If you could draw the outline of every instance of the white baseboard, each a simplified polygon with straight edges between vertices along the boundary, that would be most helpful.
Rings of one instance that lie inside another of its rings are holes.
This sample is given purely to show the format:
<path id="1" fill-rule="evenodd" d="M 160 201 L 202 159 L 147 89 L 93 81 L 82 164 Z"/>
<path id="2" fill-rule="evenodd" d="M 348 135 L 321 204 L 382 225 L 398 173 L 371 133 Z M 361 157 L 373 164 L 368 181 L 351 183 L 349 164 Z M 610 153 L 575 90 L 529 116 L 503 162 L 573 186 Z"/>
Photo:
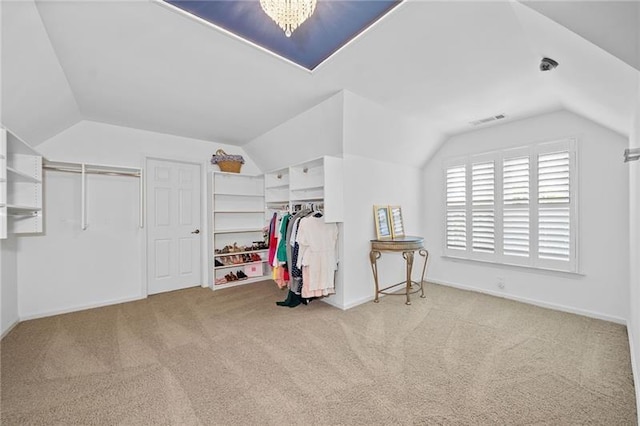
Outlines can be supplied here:
<path id="1" fill-rule="evenodd" d="M 466 285 L 458 284 L 436 279 L 429 278 L 427 281 L 432 283 L 485 294 L 542 307 L 560 311 L 584 316 L 625 325 L 627 324 L 626 319 L 590 311 L 559 304 L 532 299 L 515 295 Z"/>
<path id="2" fill-rule="evenodd" d="M 144 299 L 148 296 L 142 295 L 128 298 L 116 299 L 91 304 L 81 305 L 76 306 L 67 308 L 32 314 L 25 315 L 20 317 L 20 321 L 24 321 L 34 319 L 47 317 L 57 315 L 97 308 L 128 302 Z"/>
<path id="3" fill-rule="evenodd" d="M 19 319 L 15 319 L 7 328 L 6 330 L 2 331 L 2 333 L 0 336 L 0 340 L 1 340 L 6 336 L 18 325 L 20 321 Z"/>
<path id="4" fill-rule="evenodd" d="M 631 327 L 629 321 L 627 321 L 627 331 L 629 342 L 630 353 L 632 372 L 636 397 L 636 402 L 638 421 L 637 425 L 640 425 L 640 376 L 639 378 L 640 371 L 638 371 L 638 366 L 636 363 L 635 353 L 636 347 L 635 341 Z M 640 346 L 636 349 L 640 350 Z"/>
<path id="5" fill-rule="evenodd" d="M 343 310 L 351 309 L 352 308 L 357 306 L 374 300 L 376 296 L 370 295 L 372 296 L 367 296 L 350 302 L 346 304 L 343 308 Z"/>
<path id="6" fill-rule="evenodd" d="M 344 310 L 344 307 L 340 304 L 338 303 L 330 297 L 326 297 L 321 299 L 322 301 L 323 302 L 332 306 L 339 309 Z"/>

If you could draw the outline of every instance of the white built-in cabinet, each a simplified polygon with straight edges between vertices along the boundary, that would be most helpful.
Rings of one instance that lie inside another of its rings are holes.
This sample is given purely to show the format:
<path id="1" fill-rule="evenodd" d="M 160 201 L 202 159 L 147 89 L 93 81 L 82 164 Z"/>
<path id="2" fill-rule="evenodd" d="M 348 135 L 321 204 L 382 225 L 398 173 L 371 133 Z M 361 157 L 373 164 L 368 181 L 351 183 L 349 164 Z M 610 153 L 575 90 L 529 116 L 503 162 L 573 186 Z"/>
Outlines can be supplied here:
<path id="1" fill-rule="evenodd" d="M 211 254 L 212 262 L 211 269 L 213 270 L 211 287 L 215 290 L 267 279 L 269 275 L 267 252 L 266 247 L 260 248 L 254 247 L 264 240 L 265 219 L 264 198 L 264 177 L 222 172 L 211 172 L 211 204 L 212 226 L 213 232 Z M 222 282 L 224 278 L 233 272 L 237 277 L 237 271 L 241 271 L 248 277 L 241 280 Z M 244 249 L 222 253 L 225 247 L 230 248 L 240 247 Z M 216 260 L 224 265 L 216 266 Z"/>
<path id="2" fill-rule="evenodd" d="M 265 174 L 265 201 L 267 210 L 276 210 L 287 208 L 291 211 L 295 211 L 299 205 L 318 205 L 323 209 L 325 222 L 343 222 L 343 159 L 335 157 L 326 156 L 302 163 L 283 169 L 273 171 Z"/>
<path id="3" fill-rule="evenodd" d="M 42 156 L 27 144 L 5 129 L 0 129 L 0 238 L 6 238 L 8 234 L 40 233 L 43 229 L 42 204 Z"/>
<path id="4" fill-rule="evenodd" d="M 212 237 L 211 242 L 211 287 L 215 290 L 271 278 L 271 270 L 268 264 L 268 248 L 258 248 L 222 253 L 225 247 L 251 247 L 261 242 L 265 242 L 265 233 L 273 212 L 285 210 L 294 211 L 300 206 L 312 205 L 323 209 L 325 222 L 343 222 L 343 163 L 341 158 L 325 156 L 317 159 L 256 176 L 215 171 L 210 173 L 210 204 Z M 242 280 L 224 282 L 224 277 L 232 272 L 236 273 L 240 269 L 249 277 Z M 216 260 L 224 264 L 216 266 Z M 253 256 L 252 261 L 246 256 Z"/>

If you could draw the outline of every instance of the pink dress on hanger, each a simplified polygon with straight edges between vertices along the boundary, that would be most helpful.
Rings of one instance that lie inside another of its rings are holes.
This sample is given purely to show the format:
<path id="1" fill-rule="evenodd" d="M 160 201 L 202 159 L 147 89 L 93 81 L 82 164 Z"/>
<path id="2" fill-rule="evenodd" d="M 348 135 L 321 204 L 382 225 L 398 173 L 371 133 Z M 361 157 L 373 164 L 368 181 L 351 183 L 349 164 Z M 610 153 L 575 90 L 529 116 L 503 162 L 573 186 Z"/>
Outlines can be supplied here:
<path id="1" fill-rule="evenodd" d="M 310 216 L 301 219 L 296 237 L 300 248 L 297 265 L 302 270 L 303 276 L 302 297 L 306 298 L 326 296 L 335 293 L 335 283 L 334 278 L 337 267 L 337 248 L 338 228 L 335 223 L 326 223 L 323 217 Z"/>

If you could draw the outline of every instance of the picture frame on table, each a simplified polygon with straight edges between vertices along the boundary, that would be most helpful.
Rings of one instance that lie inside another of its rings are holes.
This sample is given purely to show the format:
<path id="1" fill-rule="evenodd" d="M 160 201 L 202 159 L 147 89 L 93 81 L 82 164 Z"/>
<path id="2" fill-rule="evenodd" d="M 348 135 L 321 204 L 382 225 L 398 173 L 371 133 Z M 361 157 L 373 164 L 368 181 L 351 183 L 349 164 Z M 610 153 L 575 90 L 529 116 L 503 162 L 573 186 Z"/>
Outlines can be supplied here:
<path id="1" fill-rule="evenodd" d="M 405 232 L 402 213 L 401 206 L 388 206 L 389 214 L 391 226 L 392 238 L 403 237 L 405 236 Z"/>
<path id="2" fill-rule="evenodd" d="M 390 218 L 389 214 L 389 210 L 387 205 L 374 205 L 373 210 L 374 214 L 374 218 L 376 233 L 376 238 L 379 240 L 392 238 L 392 231 Z"/>

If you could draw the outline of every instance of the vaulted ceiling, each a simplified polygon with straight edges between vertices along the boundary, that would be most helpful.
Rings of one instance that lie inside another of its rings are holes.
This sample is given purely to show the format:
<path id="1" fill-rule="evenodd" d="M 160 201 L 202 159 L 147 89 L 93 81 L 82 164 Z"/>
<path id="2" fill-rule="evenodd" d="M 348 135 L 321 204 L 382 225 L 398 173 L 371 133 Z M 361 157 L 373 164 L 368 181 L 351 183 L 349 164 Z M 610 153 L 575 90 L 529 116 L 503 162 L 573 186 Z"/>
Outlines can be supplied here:
<path id="1" fill-rule="evenodd" d="M 407 1 L 312 72 L 298 68 L 231 35 L 175 11 L 159 1 L 2 1 L 2 122 L 36 145 L 82 119 L 219 142 L 242 145 L 343 89 L 348 90 L 396 112 L 421 120 L 432 130 L 444 135 L 472 130 L 471 121 L 502 113 L 512 119 L 561 108 L 567 108 L 626 135 L 635 112 L 638 75 L 640 6 L 635 2 L 594 2 L 603 7 L 584 11 L 585 23 L 565 10 L 573 5 L 583 7 L 582 2 L 565 2 L 564 8 L 512 1 L 478 2 Z M 541 73 L 537 66 L 543 56 L 554 57 L 561 65 L 553 72 Z M 607 30 L 589 30 L 601 23 Z"/>

